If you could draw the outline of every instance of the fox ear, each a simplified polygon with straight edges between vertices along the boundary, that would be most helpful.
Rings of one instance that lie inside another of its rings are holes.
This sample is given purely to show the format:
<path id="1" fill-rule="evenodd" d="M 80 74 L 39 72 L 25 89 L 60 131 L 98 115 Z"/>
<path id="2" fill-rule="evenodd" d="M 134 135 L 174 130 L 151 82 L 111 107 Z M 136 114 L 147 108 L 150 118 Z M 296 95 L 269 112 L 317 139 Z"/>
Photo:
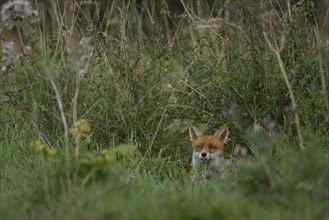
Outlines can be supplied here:
<path id="1" fill-rule="evenodd" d="M 216 136 L 217 137 L 219 141 L 221 141 L 225 143 L 227 143 L 228 136 L 229 134 L 229 130 L 226 124 L 224 125 L 216 132 L 214 136 Z"/>
<path id="2" fill-rule="evenodd" d="M 189 129 L 190 141 L 192 141 L 196 139 L 200 136 L 202 135 L 202 133 L 199 129 L 192 125 L 190 125 Z"/>

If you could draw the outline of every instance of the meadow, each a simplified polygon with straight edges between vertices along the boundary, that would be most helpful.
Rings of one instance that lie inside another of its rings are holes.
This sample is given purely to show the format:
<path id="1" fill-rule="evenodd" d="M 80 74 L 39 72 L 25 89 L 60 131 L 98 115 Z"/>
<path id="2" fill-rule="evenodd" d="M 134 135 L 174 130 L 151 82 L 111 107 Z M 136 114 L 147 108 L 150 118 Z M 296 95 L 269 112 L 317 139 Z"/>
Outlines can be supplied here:
<path id="1" fill-rule="evenodd" d="M 234 23 L 225 17 L 218 5 L 197 1 L 181 1 L 182 13 L 176 17 L 165 1 L 153 2 L 153 7 L 161 9 L 156 17 L 151 4 L 143 10 L 154 18 L 151 31 L 146 33 L 142 17 L 135 1 L 104 1 L 106 6 L 96 3 L 85 6 L 87 1 L 71 1 L 75 13 L 68 13 L 59 1 L 53 1 L 47 10 L 39 4 L 31 5 L 23 0 L 1 4 L 1 27 L 0 124 L 0 191 L 0 219 L 324 219 L 329 219 L 329 109 L 327 84 L 329 80 L 329 35 L 315 19 L 316 8 L 315 1 L 300 1 L 299 5 L 290 3 L 280 10 L 269 4 L 276 17 L 266 23 L 267 10 L 251 2 L 233 1 L 240 16 L 239 23 Z M 191 147 L 188 131 L 189 124 L 195 124 L 206 133 L 212 134 L 226 122 L 231 133 L 224 153 L 230 170 L 227 174 L 208 176 L 195 180 L 191 178 Z"/>

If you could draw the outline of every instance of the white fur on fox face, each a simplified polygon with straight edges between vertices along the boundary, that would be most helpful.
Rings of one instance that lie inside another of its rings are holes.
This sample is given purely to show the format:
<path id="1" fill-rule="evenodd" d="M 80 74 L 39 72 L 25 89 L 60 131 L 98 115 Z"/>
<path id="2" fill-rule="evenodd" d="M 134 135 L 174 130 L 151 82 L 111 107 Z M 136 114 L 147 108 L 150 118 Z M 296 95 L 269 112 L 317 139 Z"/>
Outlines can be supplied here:
<path id="1" fill-rule="evenodd" d="M 211 156 L 210 158 L 210 153 L 208 152 L 193 152 L 192 157 L 193 161 L 197 162 L 201 162 L 205 161 L 210 160 Z"/>
<path id="2" fill-rule="evenodd" d="M 219 151 L 217 151 L 212 153 L 206 152 L 193 152 L 192 155 L 192 164 L 195 165 L 208 161 L 212 161 L 217 160 L 220 158 L 221 152 Z"/>

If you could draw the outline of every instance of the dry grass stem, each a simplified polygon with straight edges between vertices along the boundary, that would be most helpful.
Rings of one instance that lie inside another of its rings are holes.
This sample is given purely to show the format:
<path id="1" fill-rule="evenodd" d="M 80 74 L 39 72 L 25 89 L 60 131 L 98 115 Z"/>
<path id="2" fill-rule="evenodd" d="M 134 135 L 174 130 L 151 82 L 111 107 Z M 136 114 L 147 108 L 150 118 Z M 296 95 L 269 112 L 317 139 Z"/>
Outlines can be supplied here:
<path id="1" fill-rule="evenodd" d="M 286 86 L 288 90 L 291 103 L 292 109 L 297 109 L 297 106 L 293 91 L 290 83 L 285 69 L 284 64 L 281 57 L 280 50 L 278 47 L 276 41 L 275 43 L 276 47 L 273 46 L 268 37 L 266 33 L 264 31 L 264 36 L 267 43 L 269 47 L 275 56 L 279 65 L 280 70 L 284 79 Z M 302 149 L 306 148 L 304 146 L 302 133 L 298 111 L 294 111 L 294 120 L 298 135 L 299 143 L 300 148 Z"/>
<path id="2" fill-rule="evenodd" d="M 328 94 L 327 92 L 325 78 L 323 64 L 323 59 L 321 50 L 320 46 L 319 33 L 317 29 L 318 28 L 313 28 L 313 31 L 315 35 L 316 45 L 318 52 L 319 66 L 319 70 L 321 81 L 321 87 L 324 101 L 327 111 L 328 114 L 327 121 L 329 117 L 329 107 Z"/>
<path id="3" fill-rule="evenodd" d="M 61 95 L 52 76 L 48 73 L 47 72 L 48 79 L 50 82 L 55 93 L 57 102 L 60 112 L 63 125 L 64 131 L 64 146 L 67 154 L 67 156 L 69 152 L 68 145 L 68 127 L 64 109 Z"/>

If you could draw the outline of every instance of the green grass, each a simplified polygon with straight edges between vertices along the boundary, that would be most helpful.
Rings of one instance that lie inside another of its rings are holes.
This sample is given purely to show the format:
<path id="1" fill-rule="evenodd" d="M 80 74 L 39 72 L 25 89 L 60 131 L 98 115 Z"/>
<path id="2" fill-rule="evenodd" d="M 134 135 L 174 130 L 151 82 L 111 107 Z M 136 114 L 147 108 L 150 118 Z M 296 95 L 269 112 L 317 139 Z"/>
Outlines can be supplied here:
<path id="1" fill-rule="evenodd" d="M 64 155 L 49 157 L 39 152 L 22 152 L 13 145 L 2 146 L 1 160 L 2 164 L 2 215 L 3 219 L 12 218 L 85 218 L 89 219 L 104 218 L 132 219 L 178 219 L 182 218 L 207 219 L 230 218 L 257 219 L 276 219 L 280 218 L 299 219 L 326 219 L 328 215 L 328 156 L 320 152 L 317 147 L 310 147 L 301 153 L 290 148 L 272 152 L 276 145 L 267 146 L 265 151 L 256 156 L 249 156 L 233 163 L 231 173 L 227 175 L 198 181 L 193 181 L 188 173 L 189 169 L 185 168 L 183 160 L 174 160 L 170 158 L 147 158 L 143 160 L 131 158 L 127 160 L 123 159 L 115 163 L 100 164 L 86 185 L 82 182 L 95 165 L 85 164 L 82 159 L 77 161 L 72 155 L 70 168 L 66 167 Z M 262 147 L 254 143 L 253 148 Z M 290 146 L 279 145 L 283 148 Z M 85 154 L 80 155 L 84 159 Z"/>
<path id="2" fill-rule="evenodd" d="M 125 42 L 118 36 L 104 38 L 88 28 L 83 34 L 91 39 L 80 52 L 68 43 L 68 39 L 56 33 L 49 39 L 38 38 L 33 44 L 33 52 L 14 62 L 13 71 L 0 75 L 0 109 L 1 219 L 274 219 L 329 219 L 329 120 L 321 87 L 318 46 L 321 48 L 325 81 L 329 82 L 328 71 L 329 50 L 325 43 L 317 45 L 313 35 L 304 35 L 306 29 L 303 11 L 294 11 L 300 17 L 291 21 L 278 35 L 289 30 L 281 54 L 298 106 L 297 110 L 289 109 L 291 101 L 278 64 L 261 33 L 246 21 L 238 32 L 235 28 L 207 33 L 202 37 L 192 24 L 184 24 L 173 41 L 174 46 L 170 49 L 161 28 L 155 29 L 151 36 L 136 35 Z M 227 123 L 230 133 L 224 156 L 230 160 L 230 172 L 225 175 L 195 180 L 190 176 L 191 150 L 187 129 L 192 122 L 206 133 L 214 133 L 222 124 Z M 294 116 L 295 112 L 299 114 L 305 149 L 301 151 Z M 87 71 L 79 78 L 80 87 L 75 108 L 73 103 L 77 86 L 77 72 L 85 67 Z M 234 153 L 237 145 L 247 148 L 248 154 L 244 156 Z M 127 30 L 132 31 L 133 20 L 129 20 Z M 62 113 L 69 128 L 64 128 Z M 76 146 L 80 147 L 79 157 L 75 153 Z M 63 106 L 63 113 L 59 109 L 59 101 Z M 219 61 L 223 50 L 226 56 Z M 76 110 L 78 122 L 73 118 Z M 140 145 L 140 151 L 136 150 L 135 145 Z M 92 56 L 87 55 L 91 47 Z M 55 86 L 60 97 L 56 97 Z M 250 14 L 244 14 L 247 21 Z M 275 132 L 269 131 L 272 125 Z"/>

